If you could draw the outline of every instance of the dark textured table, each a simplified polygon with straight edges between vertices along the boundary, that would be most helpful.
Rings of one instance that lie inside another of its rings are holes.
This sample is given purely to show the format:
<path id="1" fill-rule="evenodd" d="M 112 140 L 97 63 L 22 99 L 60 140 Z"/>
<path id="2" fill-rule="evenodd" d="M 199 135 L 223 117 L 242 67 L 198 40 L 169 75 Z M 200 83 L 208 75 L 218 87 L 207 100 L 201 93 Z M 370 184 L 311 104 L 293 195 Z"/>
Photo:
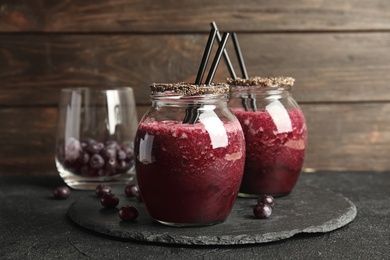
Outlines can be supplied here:
<path id="1" fill-rule="evenodd" d="M 218 246 L 191 246 L 145 243 L 131 241 L 107 236 L 82 228 L 67 217 L 67 210 L 74 201 L 90 193 L 90 191 L 73 191 L 68 200 L 60 201 L 52 199 L 52 188 L 62 184 L 60 177 L 28 176 L 0 176 L 0 259 L 140 259 L 390 259 L 390 172 L 319 172 L 301 174 L 300 184 L 315 186 L 341 194 L 353 202 L 357 208 L 357 216 L 351 223 L 330 233 L 300 234 L 284 240 L 262 244 L 248 245 Z"/>

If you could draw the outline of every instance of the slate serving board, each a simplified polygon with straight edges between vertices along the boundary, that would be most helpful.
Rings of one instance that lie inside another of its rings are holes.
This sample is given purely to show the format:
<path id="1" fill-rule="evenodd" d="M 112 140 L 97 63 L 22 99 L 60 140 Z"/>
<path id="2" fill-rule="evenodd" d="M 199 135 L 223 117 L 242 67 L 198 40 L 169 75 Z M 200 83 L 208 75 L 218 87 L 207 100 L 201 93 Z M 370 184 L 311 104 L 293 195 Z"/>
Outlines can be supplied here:
<path id="1" fill-rule="evenodd" d="M 236 245 L 262 243 L 285 239 L 299 233 L 305 233 L 328 232 L 340 228 L 353 220 L 357 213 L 356 206 L 349 200 L 343 196 L 324 189 L 303 185 L 298 187 L 288 196 L 277 198 L 273 213 L 269 219 L 257 219 L 253 216 L 252 209 L 256 202 L 256 199 L 248 199 L 238 198 L 232 211 L 225 223 L 204 227 L 168 227 L 153 221 L 149 216 L 143 204 L 132 198 L 128 198 L 118 192 L 116 193 L 121 200 L 117 209 L 106 209 L 101 206 L 99 199 L 94 195 L 83 197 L 71 205 L 68 211 L 68 216 L 76 223 L 88 229 L 111 236 L 126 239 L 147 242 L 194 245 Z M 133 222 L 121 221 L 118 215 L 118 208 L 126 204 L 131 204 L 137 207 L 140 213 L 138 219 Z"/>

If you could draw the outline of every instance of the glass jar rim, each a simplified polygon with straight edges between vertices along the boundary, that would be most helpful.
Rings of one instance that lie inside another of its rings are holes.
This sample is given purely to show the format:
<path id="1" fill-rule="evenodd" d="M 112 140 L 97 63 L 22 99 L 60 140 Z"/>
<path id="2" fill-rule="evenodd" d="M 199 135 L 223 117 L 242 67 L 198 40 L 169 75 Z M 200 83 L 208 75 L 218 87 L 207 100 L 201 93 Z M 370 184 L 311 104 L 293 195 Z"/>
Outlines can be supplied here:
<path id="1" fill-rule="evenodd" d="M 194 96 L 211 95 L 215 95 L 228 94 L 229 90 L 229 84 L 225 83 L 219 83 L 201 84 L 197 85 L 197 84 L 182 82 L 176 83 L 153 83 L 149 86 L 151 90 L 151 95 L 167 94 L 168 95 L 172 94 L 176 95 L 185 96 Z"/>
<path id="2" fill-rule="evenodd" d="M 295 79 L 291 77 L 261 77 L 255 76 L 257 77 L 251 77 L 247 79 L 238 77 L 239 78 L 234 79 L 232 78 L 228 78 L 227 81 L 231 86 L 232 87 L 239 87 L 246 88 L 244 87 L 254 88 L 252 87 L 261 88 L 287 87 L 291 87 L 294 85 Z"/>
<path id="3" fill-rule="evenodd" d="M 76 91 L 80 92 L 82 91 L 87 92 L 85 91 L 98 92 L 114 91 L 121 92 L 127 92 L 132 91 L 134 90 L 130 87 L 126 87 L 124 86 L 122 87 L 71 87 L 63 88 L 62 87 L 61 92 L 72 92 Z"/>

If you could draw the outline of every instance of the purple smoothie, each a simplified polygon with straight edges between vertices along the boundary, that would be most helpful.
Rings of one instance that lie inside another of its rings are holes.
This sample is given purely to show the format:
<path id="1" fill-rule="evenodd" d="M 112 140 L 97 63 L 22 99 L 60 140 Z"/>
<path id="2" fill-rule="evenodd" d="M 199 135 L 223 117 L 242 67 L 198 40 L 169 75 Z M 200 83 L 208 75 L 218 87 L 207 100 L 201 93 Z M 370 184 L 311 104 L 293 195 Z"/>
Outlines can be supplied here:
<path id="1" fill-rule="evenodd" d="M 239 190 L 243 173 L 245 158 L 245 142 L 239 122 L 236 120 L 231 122 L 221 122 L 223 132 L 207 129 L 202 123 L 190 124 L 184 124 L 172 121 L 140 123 L 136 137 L 134 153 L 136 160 L 136 169 L 138 184 L 146 207 L 152 218 L 163 223 L 179 225 L 203 225 L 219 223 L 224 221 L 231 211 Z"/>
<path id="2" fill-rule="evenodd" d="M 250 194 L 254 195 L 267 194 L 275 196 L 285 195 L 292 191 L 297 181 L 302 168 L 305 153 L 307 133 L 305 121 L 302 111 L 298 108 L 288 109 L 281 108 L 280 110 L 276 109 L 271 113 L 267 110 L 251 111 L 247 111 L 236 109 L 231 109 L 239 120 L 243 129 L 246 141 L 246 154 L 245 171 L 240 190 L 240 193 L 248 195 Z"/>

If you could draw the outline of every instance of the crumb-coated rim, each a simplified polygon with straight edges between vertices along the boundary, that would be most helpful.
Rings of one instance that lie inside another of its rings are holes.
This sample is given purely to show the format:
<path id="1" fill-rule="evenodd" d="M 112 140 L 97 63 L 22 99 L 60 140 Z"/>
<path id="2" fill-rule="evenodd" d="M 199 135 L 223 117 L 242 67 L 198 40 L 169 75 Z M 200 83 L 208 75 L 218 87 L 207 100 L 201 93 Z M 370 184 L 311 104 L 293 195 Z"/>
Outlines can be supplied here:
<path id="1" fill-rule="evenodd" d="M 191 83 L 180 82 L 178 83 L 153 83 L 149 86 L 152 94 L 162 93 L 167 92 L 172 92 L 176 93 L 180 95 L 189 96 L 201 95 L 210 94 L 216 95 L 221 94 L 227 94 L 229 91 L 229 84 L 223 83 L 211 83 L 207 85 L 203 84 L 198 85 Z"/>
<path id="2" fill-rule="evenodd" d="M 250 86 L 271 87 L 288 86 L 292 87 L 294 85 L 295 79 L 291 77 L 252 77 L 248 79 L 240 78 L 235 78 L 237 79 L 229 78 L 227 80 L 228 84 L 232 85 L 241 86 Z"/>

